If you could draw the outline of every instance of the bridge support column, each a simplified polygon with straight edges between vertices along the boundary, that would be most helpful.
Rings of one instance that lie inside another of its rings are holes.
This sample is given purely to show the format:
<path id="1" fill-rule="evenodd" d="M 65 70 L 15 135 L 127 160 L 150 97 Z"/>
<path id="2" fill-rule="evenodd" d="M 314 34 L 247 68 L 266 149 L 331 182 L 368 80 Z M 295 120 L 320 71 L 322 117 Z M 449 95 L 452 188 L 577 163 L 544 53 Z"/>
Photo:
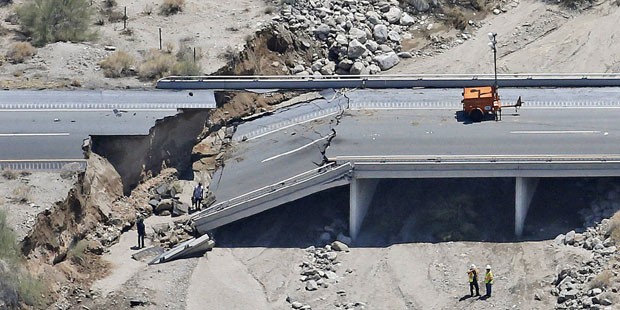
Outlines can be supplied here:
<path id="1" fill-rule="evenodd" d="M 531 201 L 534 193 L 538 184 L 539 178 L 518 177 L 516 178 L 515 197 L 515 234 L 517 237 L 521 237 L 523 232 L 524 224 Z"/>
<path id="2" fill-rule="evenodd" d="M 349 227 L 349 232 L 352 239 L 355 240 L 360 230 L 369 206 L 372 201 L 373 196 L 379 181 L 378 179 L 362 179 L 352 178 L 350 185 L 350 204 Z"/>

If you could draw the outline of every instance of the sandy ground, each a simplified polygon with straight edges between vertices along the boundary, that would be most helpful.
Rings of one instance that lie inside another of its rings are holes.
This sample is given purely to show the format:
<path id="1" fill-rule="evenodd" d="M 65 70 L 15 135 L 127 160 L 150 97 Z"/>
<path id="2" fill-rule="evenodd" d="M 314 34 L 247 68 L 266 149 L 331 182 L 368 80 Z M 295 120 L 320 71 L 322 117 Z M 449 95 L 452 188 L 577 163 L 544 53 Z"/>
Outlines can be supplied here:
<path id="1" fill-rule="evenodd" d="M 64 200 L 69 190 L 75 181 L 75 178 L 62 179 L 58 172 L 35 172 L 35 173 L 19 176 L 15 179 L 10 180 L 3 176 L 0 176 L 0 209 L 6 212 L 8 226 L 13 227 L 19 241 L 24 238 L 34 224 L 36 215 L 44 210 L 51 208 L 55 202 Z"/>
<path id="2" fill-rule="evenodd" d="M 37 49 L 37 54 L 31 59 L 22 64 L 4 63 L 0 68 L 0 86 L 11 88 L 26 88 L 49 87 L 60 84 L 69 85 L 75 80 L 85 88 L 152 88 L 153 82 L 142 82 L 135 78 L 105 78 L 98 64 L 102 60 L 113 53 L 104 48 L 111 45 L 118 50 L 130 53 L 137 60 L 136 67 L 140 64 L 142 58 L 149 49 L 160 49 L 159 32 L 161 28 L 161 49 L 171 49 L 173 53 L 177 52 L 182 42 L 186 47 L 195 48 L 205 74 L 214 72 L 226 63 L 222 55 L 228 48 L 240 48 L 245 42 L 247 36 L 252 34 L 267 20 L 271 19 L 271 15 L 266 13 L 267 3 L 263 0 L 209 1 L 186 0 L 183 12 L 168 17 L 157 14 L 162 1 L 132 0 L 118 0 L 114 10 L 120 12 L 127 8 L 128 21 L 127 26 L 133 35 L 120 34 L 123 30 L 123 22 L 109 23 L 106 18 L 103 26 L 92 26 L 98 34 L 98 39 L 93 43 L 85 43 L 77 44 L 62 42 L 47 45 Z M 13 8 L 24 1 L 17 0 L 14 5 L 0 8 L 0 25 L 8 29 L 17 29 L 17 26 L 4 21 Z M 5 55 L 16 34 L 0 36 L 0 55 Z M 93 5 L 99 9 L 102 5 L 103 1 L 95 1 Z"/>

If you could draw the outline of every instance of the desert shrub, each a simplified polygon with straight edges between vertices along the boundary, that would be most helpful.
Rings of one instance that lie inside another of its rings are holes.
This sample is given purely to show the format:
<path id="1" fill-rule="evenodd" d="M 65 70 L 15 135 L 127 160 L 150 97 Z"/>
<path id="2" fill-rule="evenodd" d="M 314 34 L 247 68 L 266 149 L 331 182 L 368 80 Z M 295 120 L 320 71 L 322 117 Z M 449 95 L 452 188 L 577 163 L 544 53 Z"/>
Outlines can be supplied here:
<path id="1" fill-rule="evenodd" d="M 239 51 L 233 47 L 229 47 L 222 53 L 221 57 L 225 59 L 228 63 L 230 65 L 234 67 L 234 66 L 240 62 L 241 62 L 241 55 Z"/>
<path id="2" fill-rule="evenodd" d="M 460 30 L 464 30 L 467 26 L 468 24 L 468 20 L 460 9 L 456 8 L 449 8 L 444 11 L 447 23 L 456 29 Z"/>
<path id="3" fill-rule="evenodd" d="M 19 174 L 20 173 L 16 171 L 7 167 L 6 167 L 2 169 L 2 175 L 5 179 L 9 180 L 13 180 L 17 178 Z"/>
<path id="4" fill-rule="evenodd" d="M 13 3 L 13 0 L 0 0 L 0 7 L 7 6 Z"/>
<path id="5" fill-rule="evenodd" d="M 602 272 L 598 274 L 588 283 L 588 287 L 591 289 L 596 288 L 604 289 L 610 286 L 611 283 L 614 276 L 611 270 L 603 270 Z"/>
<path id="6" fill-rule="evenodd" d="M 197 76 L 202 75 L 202 69 L 199 63 L 191 61 L 178 61 L 173 67 L 171 73 L 172 75 L 185 76 Z"/>
<path id="7" fill-rule="evenodd" d="M 4 261 L 11 262 L 15 260 L 18 254 L 18 249 L 15 235 L 12 229 L 8 225 L 6 218 L 6 213 L 0 209 L 0 259 Z"/>
<path id="8" fill-rule="evenodd" d="M 23 63 L 27 59 L 31 57 L 36 54 L 36 49 L 28 42 L 17 42 L 10 46 L 6 56 L 11 62 L 16 63 Z"/>
<path id="9" fill-rule="evenodd" d="M 590 0 L 559 0 L 559 4 L 568 8 L 573 9 L 578 9 L 590 6 L 594 1 Z"/>
<path id="10" fill-rule="evenodd" d="M 30 35 L 35 46 L 41 46 L 51 42 L 64 41 L 87 41 L 93 39 L 95 35 L 89 28 L 93 11 L 88 0 L 30 0 L 16 9 L 23 30 L 26 34 Z"/>
<path id="11" fill-rule="evenodd" d="M 160 8 L 160 15 L 169 16 L 175 14 L 176 14 L 182 11 L 184 4 L 184 0 L 164 0 Z"/>
<path id="12" fill-rule="evenodd" d="M 42 308 L 45 304 L 44 294 L 48 292 L 48 291 L 43 282 L 39 279 L 32 276 L 26 272 L 22 272 L 19 276 L 17 287 L 19 294 L 19 298 L 25 303 L 36 308 Z"/>
<path id="13" fill-rule="evenodd" d="M 24 185 L 20 185 L 14 189 L 12 193 L 13 197 L 13 198 L 16 202 L 25 203 L 31 200 L 31 190 L 30 186 Z"/>
<path id="14" fill-rule="evenodd" d="M 108 21 L 112 23 L 119 22 L 125 20 L 125 16 L 123 12 L 116 10 L 109 10 L 106 14 L 108 17 Z"/>
<path id="15" fill-rule="evenodd" d="M 88 241 L 84 240 L 81 240 L 78 242 L 68 251 L 67 256 L 71 261 L 75 263 L 80 265 L 84 263 L 85 262 L 86 248 L 87 250 Z"/>
<path id="16" fill-rule="evenodd" d="M 169 75 L 176 62 L 173 55 L 156 50 L 152 50 L 147 53 L 144 60 L 139 67 L 138 74 L 139 77 L 144 80 L 152 80 L 160 78 L 164 76 Z"/>
<path id="17" fill-rule="evenodd" d="M 100 62 L 100 66 L 103 70 L 105 76 L 111 78 L 115 78 L 129 76 L 133 75 L 134 72 L 131 69 L 135 62 L 134 58 L 129 54 L 123 51 L 117 51 Z"/>

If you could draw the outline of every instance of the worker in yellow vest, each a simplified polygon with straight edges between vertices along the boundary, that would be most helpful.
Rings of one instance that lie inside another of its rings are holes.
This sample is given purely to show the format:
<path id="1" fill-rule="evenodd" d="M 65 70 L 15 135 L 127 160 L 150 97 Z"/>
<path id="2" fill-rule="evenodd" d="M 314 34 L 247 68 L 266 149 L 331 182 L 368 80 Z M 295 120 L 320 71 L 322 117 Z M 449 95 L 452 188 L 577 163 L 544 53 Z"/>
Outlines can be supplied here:
<path id="1" fill-rule="evenodd" d="M 478 271 L 475 265 L 473 263 L 467 273 L 468 275 L 470 290 L 470 294 L 473 298 L 474 294 L 474 289 L 475 287 L 476 295 L 474 296 L 480 296 L 479 292 L 478 277 Z"/>
<path id="2" fill-rule="evenodd" d="M 486 269 L 485 280 L 486 292 L 486 298 L 487 298 L 491 297 L 493 280 L 493 274 L 491 270 L 491 266 L 487 264 Z"/>

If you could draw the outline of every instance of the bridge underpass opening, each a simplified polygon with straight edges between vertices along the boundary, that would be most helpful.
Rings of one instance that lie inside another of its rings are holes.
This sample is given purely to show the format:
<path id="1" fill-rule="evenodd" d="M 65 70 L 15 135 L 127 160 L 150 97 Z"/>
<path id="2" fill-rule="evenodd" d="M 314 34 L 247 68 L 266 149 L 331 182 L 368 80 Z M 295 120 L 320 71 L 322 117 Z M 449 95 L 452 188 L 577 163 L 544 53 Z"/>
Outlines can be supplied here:
<path id="1" fill-rule="evenodd" d="M 554 178 L 526 179 L 525 182 L 536 183 L 529 208 L 524 223 L 523 237 L 515 237 L 515 194 L 517 178 L 460 178 L 448 179 L 438 178 L 436 179 L 384 179 L 379 182 L 355 244 L 359 246 L 381 246 L 398 243 L 423 242 L 468 241 L 504 242 L 522 240 L 544 240 L 553 239 L 559 234 L 583 227 L 586 216 L 590 216 L 592 205 L 597 204 L 597 200 L 609 196 L 610 191 L 616 190 L 620 194 L 620 183 L 617 178 Z M 610 202 L 598 202 L 611 210 Z M 614 213 L 608 210 L 608 216 Z"/>
<path id="2" fill-rule="evenodd" d="M 606 206 L 606 210 L 620 209 L 620 178 L 540 178 L 532 199 L 524 225 L 524 235 L 520 238 L 515 237 L 515 178 L 434 178 L 430 179 L 384 179 L 379 181 L 354 246 L 363 247 L 383 247 L 398 243 L 464 241 L 501 242 L 540 240 L 550 240 L 561 234 L 584 226 L 585 217 L 592 219 L 592 205 Z M 214 232 L 219 247 L 265 247 L 304 248 L 311 245 L 322 246 L 336 239 L 340 233 L 349 236 L 350 191 L 349 186 L 341 186 L 311 195 L 221 227 Z M 609 203 L 610 197 L 616 197 L 616 203 Z M 608 211 L 608 218 L 613 212 Z"/>
<path id="3" fill-rule="evenodd" d="M 340 186 L 316 193 L 223 226 L 216 229 L 215 236 L 218 247 L 270 247 L 293 248 L 305 248 L 309 246 L 322 246 L 335 240 L 341 233 L 348 236 L 349 196 L 349 186 Z"/>

